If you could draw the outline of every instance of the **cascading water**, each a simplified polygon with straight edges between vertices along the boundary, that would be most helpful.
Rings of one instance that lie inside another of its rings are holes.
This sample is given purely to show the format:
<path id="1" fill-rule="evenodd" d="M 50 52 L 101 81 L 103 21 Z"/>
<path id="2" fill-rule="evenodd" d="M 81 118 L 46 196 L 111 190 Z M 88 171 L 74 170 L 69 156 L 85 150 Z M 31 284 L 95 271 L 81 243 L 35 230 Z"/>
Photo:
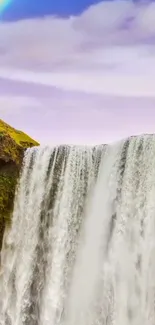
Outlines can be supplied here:
<path id="1" fill-rule="evenodd" d="M 128 139 L 112 146 L 86 147 L 62 146 L 55 148 L 38 148 L 28 149 L 25 155 L 22 173 L 17 191 L 14 208 L 12 227 L 5 235 L 1 257 L 0 296 L 0 325 L 155 325 L 155 161 L 155 136 L 147 135 Z"/>
<path id="2" fill-rule="evenodd" d="M 38 148 L 27 150 L 24 161 L 23 171 L 21 177 L 15 203 L 12 228 L 5 240 L 1 258 L 2 264 L 2 272 L 0 286 L 0 324 L 4 325 L 14 325 L 59 324 L 62 318 L 72 270 L 76 254 L 78 241 L 78 236 L 83 219 L 84 207 L 87 195 L 93 186 L 97 176 L 100 159 L 102 152 L 100 148 L 74 147 L 66 147 L 53 148 Z"/>

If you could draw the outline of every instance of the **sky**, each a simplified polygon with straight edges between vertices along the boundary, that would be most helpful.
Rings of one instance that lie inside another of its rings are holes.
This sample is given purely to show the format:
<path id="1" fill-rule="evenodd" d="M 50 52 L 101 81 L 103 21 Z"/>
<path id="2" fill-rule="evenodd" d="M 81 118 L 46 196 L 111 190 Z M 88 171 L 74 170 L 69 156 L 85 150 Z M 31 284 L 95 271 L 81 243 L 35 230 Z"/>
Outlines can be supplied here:
<path id="1" fill-rule="evenodd" d="M 155 133 L 155 2 L 149 1 L 113 0 L 108 1 L 80 0 L 76 1 L 70 0 L 0 0 L 0 117 L 13 126 L 26 132 L 41 143 L 46 144 L 73 143 L 80 144 L 92 144 L 113 142 L 128 136 L 143 133 Z"/>

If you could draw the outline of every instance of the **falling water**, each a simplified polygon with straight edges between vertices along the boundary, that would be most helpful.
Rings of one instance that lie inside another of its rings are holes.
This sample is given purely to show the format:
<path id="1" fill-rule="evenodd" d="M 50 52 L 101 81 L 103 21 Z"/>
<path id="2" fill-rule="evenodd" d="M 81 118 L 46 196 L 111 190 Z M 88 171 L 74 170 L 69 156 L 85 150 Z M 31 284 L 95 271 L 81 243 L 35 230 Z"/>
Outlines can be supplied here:
<path id="1" fill-rule="evenodd" d="M 78 242 L 78 237 L 83 219 L 84 208 L 87 195 L 92 188 L 98 173 L 98 168 L 102 152 L 99 147 L 95 148 L 79 147 L 64 147 L 53 148 L 38 148 L 27 150 L 24 161 L 23 171 L 21 177 L 15 203 L 12 228 L 5 240 L 1 258 L 3 273 L 1 277 L 0 288 L 0 324 L 4 325 L 28 325 L 47 324 L 54 325 L 59 324 L 63 316 L 66 297 L 68 291 L 71 274 L 76 254 Z"/>
<path id="2" fill-rule="evenodd" d="M 22 172 L 15 200 L 12 225 L 10 230 L 6 231 L 1 256 L 0 299 L 0 325 L 149 325 L 155 325 L 155 159 L 155 136 L 145 135 L 128 139 L 112 146 L 86 147 L 64 146 L 53 148 L 38 148 L 28 149 L 25 155 Z"/>

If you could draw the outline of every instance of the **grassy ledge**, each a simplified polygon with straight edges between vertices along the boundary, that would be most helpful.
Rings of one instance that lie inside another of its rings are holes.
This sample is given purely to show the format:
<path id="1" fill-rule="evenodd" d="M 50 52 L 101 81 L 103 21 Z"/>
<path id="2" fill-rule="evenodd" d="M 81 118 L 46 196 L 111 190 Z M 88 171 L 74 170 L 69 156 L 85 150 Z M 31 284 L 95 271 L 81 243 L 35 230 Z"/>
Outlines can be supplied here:
<path id="1" fill-rule="evenodd" d="M 28 135 L 21 131 L 17 130 L 6 123 L 0 119 L 0 137 L 7 135 L 9 135 L 16 143 L 18 145 L 24 148 L 33 147 L 33 146 L 37 146 L 40 144 L 34 140 L 28 136 Z"/>

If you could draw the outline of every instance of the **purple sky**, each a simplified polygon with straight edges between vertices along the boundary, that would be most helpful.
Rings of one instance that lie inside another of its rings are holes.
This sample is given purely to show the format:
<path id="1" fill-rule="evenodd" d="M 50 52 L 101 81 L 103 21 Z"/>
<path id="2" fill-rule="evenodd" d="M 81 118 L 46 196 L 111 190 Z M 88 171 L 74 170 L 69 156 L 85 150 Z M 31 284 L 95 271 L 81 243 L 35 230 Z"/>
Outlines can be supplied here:
<path id="1" fill-rule="evenodd" d="M 51 17 L 40 19 L 22 20 L 14 23 L 8 22 L 0 24 L 0 118 L 16 127 L 25 131 L 42 143 L 102 143 L 114 141 L 132 134 L 149 133 L 155 133 L 155 18 L 155 3 L 148 3 L 141 5 L 136 5 L 131 2 L 114 0 L 114 2 L 102 2 L 90 7 L 78 16 L 66 19 Z"/>

